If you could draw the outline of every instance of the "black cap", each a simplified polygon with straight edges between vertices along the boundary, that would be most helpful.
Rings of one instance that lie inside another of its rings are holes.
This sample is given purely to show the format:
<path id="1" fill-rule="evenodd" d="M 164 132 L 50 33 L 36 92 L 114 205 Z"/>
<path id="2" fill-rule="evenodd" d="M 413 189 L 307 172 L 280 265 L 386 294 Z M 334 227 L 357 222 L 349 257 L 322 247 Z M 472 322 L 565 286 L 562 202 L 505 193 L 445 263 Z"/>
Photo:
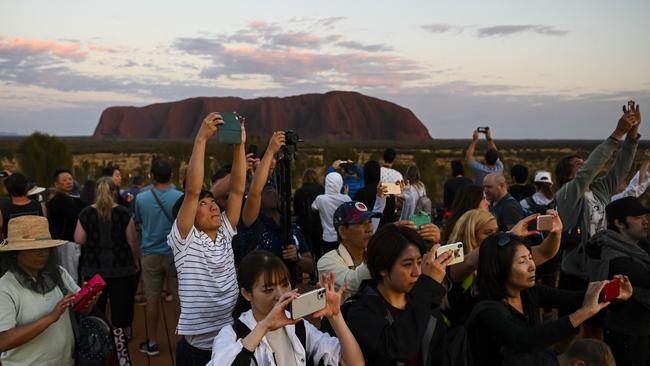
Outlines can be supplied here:
<path id="1" fill-rule="evenodd" d="M 650 213 L 650 209 L 644 207 L 636 197 L 626 197 L 613 201 L 606 206 L 606 216 L 608 223 L 613 223 L 615 219 L 622 221 L 624 221 L 626 217 L 631 216 L 641 216 Z"/>

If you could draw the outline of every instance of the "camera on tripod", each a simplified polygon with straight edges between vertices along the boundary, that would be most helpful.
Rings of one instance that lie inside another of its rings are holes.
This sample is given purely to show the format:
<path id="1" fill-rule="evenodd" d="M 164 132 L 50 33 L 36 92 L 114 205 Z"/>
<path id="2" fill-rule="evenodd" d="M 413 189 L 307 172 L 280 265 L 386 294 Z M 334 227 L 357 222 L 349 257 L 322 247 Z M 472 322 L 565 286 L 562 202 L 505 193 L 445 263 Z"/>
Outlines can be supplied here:
<path id="1" fill-rule="evenodd" d="M 285 142 L 286 146 L 295 145 L 300 142 L 304 142 L 295 131 L 291 130 L 284 131 L 285 135 Z"/>

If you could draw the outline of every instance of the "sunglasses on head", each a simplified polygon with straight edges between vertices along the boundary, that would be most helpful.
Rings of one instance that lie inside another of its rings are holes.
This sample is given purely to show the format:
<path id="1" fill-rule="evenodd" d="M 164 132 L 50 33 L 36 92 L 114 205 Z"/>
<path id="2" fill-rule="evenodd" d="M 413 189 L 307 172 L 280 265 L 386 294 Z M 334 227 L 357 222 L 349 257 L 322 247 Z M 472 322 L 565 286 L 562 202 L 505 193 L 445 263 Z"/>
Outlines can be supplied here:
<path id="1" fill-rule="evenodd" d="M 502 232 L 497 234 L 497 243 L 499 247 L 502 247 L 506 245 L 510 242 L 514 240 L 520 240 L 522 239 L 518 236 L 508 232 Z"/>

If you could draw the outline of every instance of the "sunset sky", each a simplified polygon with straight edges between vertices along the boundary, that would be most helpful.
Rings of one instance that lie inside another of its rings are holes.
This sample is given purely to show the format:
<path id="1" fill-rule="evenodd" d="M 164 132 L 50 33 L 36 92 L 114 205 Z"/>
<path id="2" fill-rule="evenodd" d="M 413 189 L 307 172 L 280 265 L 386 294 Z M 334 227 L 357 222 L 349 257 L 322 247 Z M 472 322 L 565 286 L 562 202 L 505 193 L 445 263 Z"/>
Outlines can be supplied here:
<path id="1" fill-rule="evenodd" d="M 588 0 L 577 1 L 271 1 L 41 1 L 21 0 L 0 2 L 0 133 L 28 134 L 36 130 L 58 135 L 91 135 L 104 108 L 116 105 L 144 105 L 199 96 L 236 96 L 240 97 L 283 96 L 337 90 L 351 90 L 397 103 L 412 110 L 435 138 L 469 138 L 475 126 L 491 125 L 495 138 L 603 138 L 613 130 L 622 104 L 632 97 L 641 104 L 644 122 L 640 133 L 650 136 L 650 0 L 612 1 Z"/>

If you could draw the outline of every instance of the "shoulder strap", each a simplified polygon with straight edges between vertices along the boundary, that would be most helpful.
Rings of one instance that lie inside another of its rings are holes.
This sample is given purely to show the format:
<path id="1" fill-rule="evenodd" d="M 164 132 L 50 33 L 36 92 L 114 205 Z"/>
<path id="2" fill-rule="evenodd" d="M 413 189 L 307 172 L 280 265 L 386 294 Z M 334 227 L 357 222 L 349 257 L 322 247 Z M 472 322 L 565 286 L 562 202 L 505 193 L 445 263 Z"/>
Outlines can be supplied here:
<path id="1" fill-rule="evenodd" d="M 233 324 L 232 326 L 235 333 L 238 339 L 242 339 L 246 337 L 252 331 L 238 318 L 236 319 L 235 319 Z"/>
<path id="2" fill-rule="evenodd" d="M 304 324 L 304 320 L 295 324 L 295 333 L 301 344 L 305 350 L 305 352 L 307 352 L 306 339 L 306 329 Z"/>
<path id="3" fill-rule="evenodd" d="M 169 221 L 169 222 L 173 224 L 173 220 L 171 216 L 165 209 L 163 205 L 155 191 L 155 188 L 152 187 L 151 190 L 150 190 L 154 198 L 159 206 L 161 210 L 165 216 Z"/>

